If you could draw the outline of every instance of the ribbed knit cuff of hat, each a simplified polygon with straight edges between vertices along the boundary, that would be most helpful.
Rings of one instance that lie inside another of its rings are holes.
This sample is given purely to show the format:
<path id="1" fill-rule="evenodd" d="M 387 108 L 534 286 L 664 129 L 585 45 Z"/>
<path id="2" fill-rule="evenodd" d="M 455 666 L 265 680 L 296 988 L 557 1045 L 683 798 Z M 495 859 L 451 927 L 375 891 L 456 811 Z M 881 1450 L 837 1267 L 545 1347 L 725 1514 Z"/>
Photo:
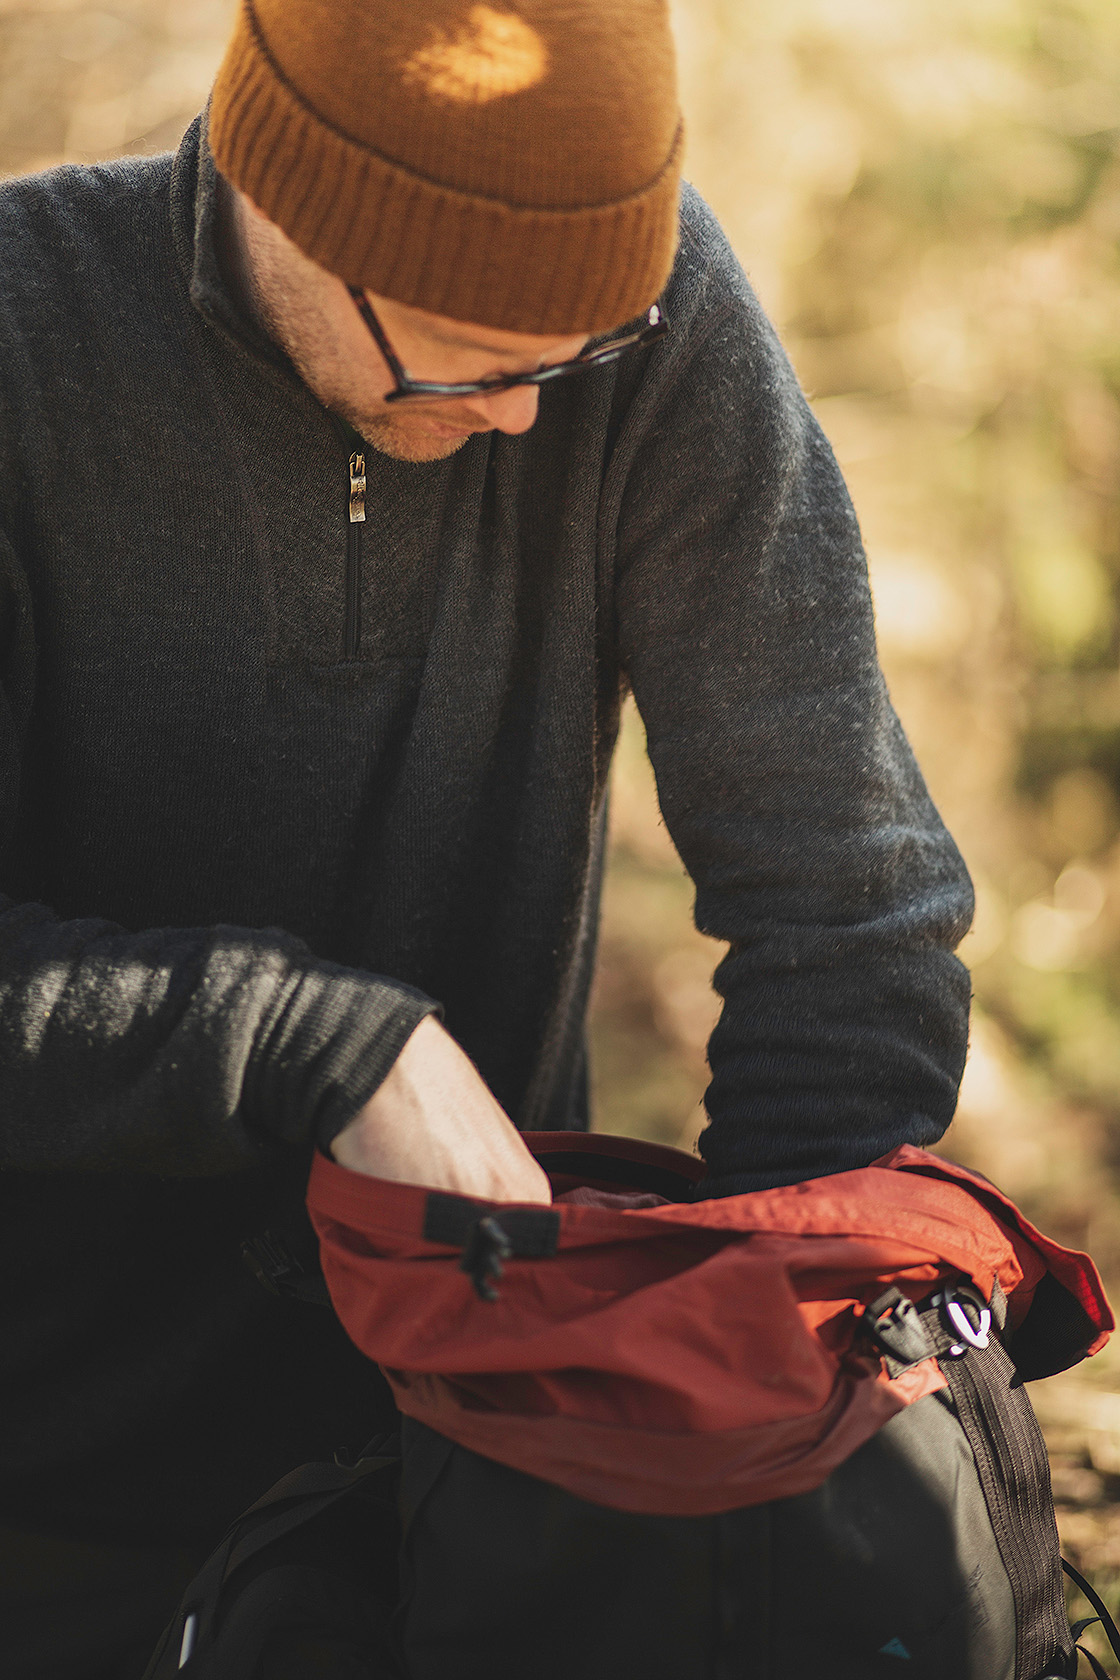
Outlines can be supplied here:
<path id="1" fill-rule="evenodd" d="M 445 0 L 381 0 L 376 7 L 349 0 L 323 7 L 312 0 L 244 0 L 211 100 L 209 141 L 219 169 L 310 258 L 351 285 L 457 320 L 539 335 L 601 332 L 630 320 L 653 304 L 666 282 L 675 255 L 682 134 L 665 0 L 509 0 L 503 10 Z"/>

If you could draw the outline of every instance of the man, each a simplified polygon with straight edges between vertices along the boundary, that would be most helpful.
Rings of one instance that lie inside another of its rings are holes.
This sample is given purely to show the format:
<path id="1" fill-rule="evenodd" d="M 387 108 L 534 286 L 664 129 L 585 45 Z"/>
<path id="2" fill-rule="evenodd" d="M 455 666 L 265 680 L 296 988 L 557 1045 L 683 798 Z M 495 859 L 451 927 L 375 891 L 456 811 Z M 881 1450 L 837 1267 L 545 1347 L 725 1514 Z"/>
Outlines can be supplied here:
<path id="1" fill-rule="evenodd" d="M 662 0 L 255 0 L 243 10 L 204 119 L 176 156 L 12 181 L 0 195 L 3 406 L 0 412 L 0 1102 L 8 1289 L 0 1513 L 9 1675 L 123 1675 L 164 1617 L 190 1555 L 286 1466 L 367 1437 L 384 1394 L 325 1313 L 268 1297 L 240 1261 L 245 1237 L 295 1229 L 315 1144 L 357 1170 L 522 1202 L 549 1197 L 518 1130 L 586 1125 L 583 1027 L 594 942 L 608 769 L 625 689 L 643 711 L 665 819 L 696 885 L 699 926 L 731 947 L 716 976 L 725 1011 L 712 1042 L 706 1195 L 790 1181 L 864 1164 L 899 1142 L 930 1143 L 949 1123 L 964 1055 L 969 985 L 951 952 L 969 919 L 968 878 L 932 807 L 883 691 L 857 525 L 831 454 L 729 249 L 695 193 L 678 200 L 680 125 Z"/>

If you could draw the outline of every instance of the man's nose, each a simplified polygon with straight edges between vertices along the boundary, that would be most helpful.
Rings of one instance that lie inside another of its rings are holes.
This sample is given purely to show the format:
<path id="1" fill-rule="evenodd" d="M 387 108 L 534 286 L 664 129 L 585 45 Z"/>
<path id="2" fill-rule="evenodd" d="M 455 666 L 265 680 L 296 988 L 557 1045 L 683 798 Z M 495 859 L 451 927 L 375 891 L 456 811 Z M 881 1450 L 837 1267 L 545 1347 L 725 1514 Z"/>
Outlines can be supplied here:
<path id="1" fill-rule="evenodd" d="M 469 399 L 471 412 L 483 419 L 486 425 L 510 434 L 523 433 L 532 427 L 537 416 L 539 403 L 539 388 L 534 386 L 516 386 L 493 394 Z"/>

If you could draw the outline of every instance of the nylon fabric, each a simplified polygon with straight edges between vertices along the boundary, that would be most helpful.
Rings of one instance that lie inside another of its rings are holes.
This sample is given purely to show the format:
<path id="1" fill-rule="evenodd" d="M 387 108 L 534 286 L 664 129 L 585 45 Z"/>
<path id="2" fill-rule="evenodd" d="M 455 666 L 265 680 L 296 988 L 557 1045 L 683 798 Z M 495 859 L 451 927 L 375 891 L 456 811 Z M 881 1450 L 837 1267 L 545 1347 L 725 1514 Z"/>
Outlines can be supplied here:
<path id="1" fill-rule="evenodd" d="M 519 1209 L 359 1178 L 327 1164 L 308 1191 L 329 1285 L 340 1312 L 368 1291 L 366 1327 L 428 1352 L 454 1374 L 388 1372 L 398 1395 L 433 1394 L 454 1427 L 440 1432 L 414 1413 L 402 1418 L 399 1498 L 362 1501 L 390 1463 L 303 1467 L 250 1508 L 188 1591 L 146 1680 L 168 1680 L 193 1615 L 198 1644 L 185 1680 L 484 1680 L 501 1673 L 543 1680 L 609 1680 L 636 1672 L 652 1680 L 862 1680 L 903 1672 L 912 1680 L 1072 1680 L 1080 1632 L 1067 1623 L 1045 1448 L 1002 1336 L 1032 1320 L 1031 1356 L 1045 1365 L 1070 1355 L 1070 1301 L 1084 1320 L 1083 1342 L 1099 1345 L 1113 1322 L 1090 1262 L 1041 1237 L 987 1181 L 909 1149 L 857 1174 L 756 1195 L 697 1203 L 694 1161 L 617 1138 L 531 1138 L 553 1173 L 554 1207 Z M 480 1299 L 460 1268 L 481 1230 L 506 1222 L 521 1242 L 506 1242 L 492 1300 Z M 769 1463 L 741 1499 L 746 1436 L 760 1465 L 778 1423 L 797 1450 Z M 708 1464 L 707 1500 L 722 1456 L 723 1484 L 707 1510 L 679 1497 L 684 1467 Z M 469 1437 L 482 1393 L 497 1450 L 477 1451 Z M 818 1377 L 832 1371 L 840 1405 L 815 1409 Z M 508 1461 L 508 1440 L 539 1452 L 532 1472 Z M 867 1431 L 867 1397 L 886 1394 L 893 1409 Z M 738 1432 L 719 1426 L 735 1393 L 745 1422 Z M 675 1432 L 649 1427 L 658 1409 L 679 1414 Z M 612 1348 L 609 1329 L 631 1318 L 627 1348 Z M 723 1296 L 706 1288 L 714 1257 Z"/>
<path id="2" fill-rule="evenodd" d="M 1009 1325 L 1022 1323 L 1045 1276 L 1086 1307 L 1087 1347 L 1101 1346 L 1113 1321 L 1092 1261 L 1046 1240 L 987 1181 L 907 1146 L 870 1168 L 742 1196 L 695 1202 L 695 1162 L 669 1149 L 632 1157 L 627 1140 L 595 1136 L 529 1135 L 538 1154 L 585 1162 L 583 1174 L 554 1169 L 557 1254 L 539 1260 L 515 1254 L 506 1261 L 496 1301 L 478 1300 L 453 1248 L 425 1237 L 429 1197 L 422 1188 L 352 1175 L 326 1158 L 316 1159 L 307 1193 L 327 1281 L 341 1323 L 358 1347 L 384 1368 L 400 1411 L 485 1456 L 555 1483 L 573 1495 L 637 1513 L 707 1515 L 812 1490 L 898 1412 L 945 1385 L 933 1357 L 892 1376 L 863 1335 L 861 1312 L 892 1283 L 916 1300 L 930 1294 L 940 1280 L 964 1278 L 988 1301 L 997 1286 L 1008 1300 Z M 632 1161 L 632 1188 L 644 1189 L 643 1173 L 654 1170 L 662 1183 L 677 1161 L 678 1201 L 646 1208 L 620 1205 L 609 1189 L 598 1206 L 565 1202 L 575 1178 L 586 1178 L 586 1160 Z M 502 1210 L 474 1203 L 479 1220 Z"/>
<path id="3" fill-rule="evenodd" d="M 1070 1657 L 1071 1643 L 1062 1587 L 1059 1542 L 1054 1513 L 1046 1447 L 1027 1395 L 1006 1352 L 994 1336 L 986 1348 L 956 1359 L 945 1355 L 951 1338 L 941 1332 L 941 1365 L 973 1451 L 988 1513 L 1015 1599 L 1017 1632 L 1015 1680 L 1030 1680 Z"/>
<path id="4" fill-rule="evenodd" d="M 641 1674 L 649 1680 L 876 1680 L 896 1672 L 910 1680 L 1014 1680 L 1015 1606 L 966 1437 L 953 1413 L 931 1396 L 895 1417 L 812 1493 L 710 1517 L 645 1516 L 600 1506 L 459 1447 L 412 1421 L 405 1422 L 402 1496 L 405 1524 L 400 1624 L 411 1680 L 480 1680 L 489 1675 L 531 1675 L 535 1680 L 611 1680 Z"/>
<path id="5" fill-rule="evenodd" d="M 397 1680 L 386 1631 L 396 1591 L 394 1564 L 396 1525 L 393 1497 L 384 1484 L 395 1486 L 399 1456 L 395 1450 L 368 1454 L 354 1466 L 312 1462 L 290 1473 L 244 1512 L 190 1583 L 144 1674 L 144 1680 L 173 1680 L 188 1666 L 191 1680 L 288 1680 L 289 1676 L 331 1675 L 332 1680 Z"/>

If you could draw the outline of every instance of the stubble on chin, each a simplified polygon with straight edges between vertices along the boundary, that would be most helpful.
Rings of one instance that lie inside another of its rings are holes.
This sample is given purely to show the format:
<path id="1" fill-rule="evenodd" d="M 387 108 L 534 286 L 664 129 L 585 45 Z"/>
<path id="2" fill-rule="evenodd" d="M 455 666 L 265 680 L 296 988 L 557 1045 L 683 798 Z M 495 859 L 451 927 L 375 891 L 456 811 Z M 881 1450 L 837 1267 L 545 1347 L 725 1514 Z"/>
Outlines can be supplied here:
<path id="1" fill-rule="evenodd" d="M 347 379 L 338 341 L 327 313 L 311 288 L 292 287 L 289 277 L 261 264 L 257 271 L 252 300 L 256 316 L 274 342 L 283 349 L 302 381 L 328 410 L 346 421 L 372 448 L 395 460 L 420 464 L 446 459 L 461 449 L 468 437 L 439 438 L 396 418 L 382 405 L 375 413 L 355 395 Z"/>
<path id="2" fill-rule="evenodd" d="M 299 376 L 330 412 L 342 419 L 373 448 L 391 459 L 418 464 L 440 461 L 453 455 L 468 441 L 468 437 L 442 438 L 413 429 L 384 410 L 373 413 L 353 396 L 341 376 L 334 358 L 327 353 L 323 339 L 309 344 L 300 342 L 298 335 L 289 334 L 285 349 Z"/>
<path id="3" fill-rule="evenodd" d="M 324 275 L 275 228 L 252 213 L 246 202 L 223 182 L 222 217 L 223 260 L 233 287 L 259 325 L 286 355 L 300 378 L 327 410 L 345 420 L 371 447 L 393 459 L 417 464 L 447 459 L 463 447 L 471 433 L 454 437 L 438 437 L 398 416 L 381 403 L 373 411 L 356 388 L 323 291 Z"/>
<path id="4" fill-rule="evenodd" d="M 326 405 L 348 423 L 372 448 L 394 460 L 419 464 L 435 462 L 449 458 L 463 447 L 473 433 L 457 438 L 442 438 L 417 432 L 385 415 L 371 416 L 349 403 L 340 395 Z"/>

